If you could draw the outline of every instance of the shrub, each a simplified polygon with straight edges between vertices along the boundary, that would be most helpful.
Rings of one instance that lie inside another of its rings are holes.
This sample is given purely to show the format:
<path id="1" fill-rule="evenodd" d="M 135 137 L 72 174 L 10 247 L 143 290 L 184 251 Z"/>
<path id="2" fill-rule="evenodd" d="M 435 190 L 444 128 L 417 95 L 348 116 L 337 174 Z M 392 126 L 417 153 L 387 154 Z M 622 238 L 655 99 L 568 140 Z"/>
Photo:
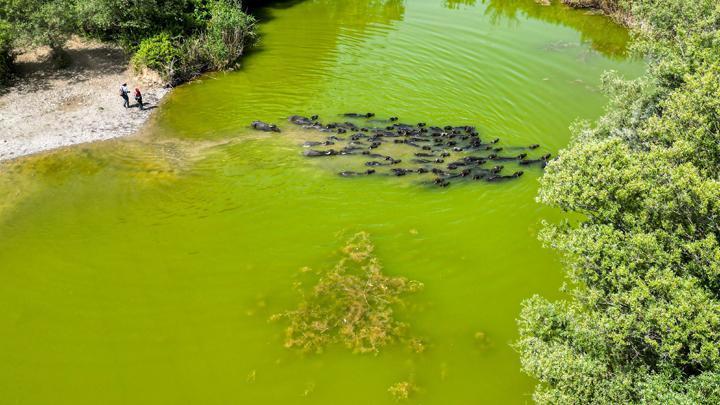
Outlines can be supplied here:
<path id="1" fill-rule="evenodd" d="M 167 33 L 162 33 L 146 39 L 142 41 L 131 61 L 133 67 L 137 70 L 144 68 L 152 69 L 160 73 L 164 79 L 172 80 L 174 73 L 174 68 L 180 59 L 181 55 L 177 46 Z"/>
<path id="2" fill-rule="evenodd" d="M 241 10 L 239 1 L 234 0 L 214 0 L 202 8 L 197 8 L 192 21 L 203 21 L 201 28 L 191 35 L 187 35 L 184 40 L 174 39 L 167 31 L 142 41 L 133 59 L 133 65 L 138 69 L 145 67 L 158 71 L 164 78 L 174 83 L 187 81 L 209 70 L 223 70 L 233 68 L 242 54 L 246 46 L 255 40 L 255 19 Z"/>
<path id="3" fill-rule="evenodd" d="M 255 19 L 241 10 L 240 2 L 235 0 L 216 0 L 209 4 L 210 17 L 204 39 L 208 57 L 212 69 L 225 69 L 233 67 L 243 53 L 245 46 L 255 40 L 255 33 L 254 29 Z"/>
<path id="4" fill-rule="evenodd" d="M 211 69 L 210 61 L 204 33 L 188 37 L 180 46 L 180 53 L 182 56 L 178 61 L 173 70 L 171 80 L 174 84 L 178 84 L 190 80 L 206 71 Z"/>
<path id="5" fill-rule="evenodd" d="M 52 59 L 58 66 L 67 65 L 69 60 L 63 48 L 69 36 L 78 32 L 98 39 L 119 42 L 127 51 L 136 52 L 131 63 L 136 69 L 149 68 L 155 70 L 165 79 L 175 83 L 188 80 L 206 71 L 230 69 L 236 65 L 246 46 L 255 40 L 255 19 L 242 11 L 240 0 L 98 0 L 0 0 L 0 19 L 8 22 L 12 32 L 13 41 L 25 46 L 48 45 L 52 50 Z M 11 62 L 8 34 L 3 31 L 0 35 L 0 76 L 6 76 Z"/>

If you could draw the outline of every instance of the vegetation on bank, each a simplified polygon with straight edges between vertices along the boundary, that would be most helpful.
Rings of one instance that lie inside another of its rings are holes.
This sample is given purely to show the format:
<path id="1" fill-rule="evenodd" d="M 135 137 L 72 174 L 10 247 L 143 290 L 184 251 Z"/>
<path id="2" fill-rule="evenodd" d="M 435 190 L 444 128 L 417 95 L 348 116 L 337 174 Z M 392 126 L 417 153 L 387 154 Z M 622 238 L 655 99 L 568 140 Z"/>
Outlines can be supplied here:
<path id="1" fill-rule="evenodd" d="M 168 81 L 179 82 L 187 80 L 205 71 L 234 68 L 247 45 L 255 40 L 255 19 L 243 11 L 239 0 L 141 0 L 129 2 L 118 0 L 0 0 L 0 78 L 7 78 L 11 71 L 13 56 L 17 49 L 35 46 L 48 46 L 57 65 L 62 66 L 68 62 L 63 49 L 70 36 L 76 34 L 120 44 L 128 51 L 135 54 L 131 60 L 136 69 L 150 68 L 156 70 Z"/>
<path id="2" fill-rule="evenodd" d="M 553 302 L 537 296 L 525 302 L 519 322 L 520 338 L 517 344 L 524 370 L 539 381 L 533 397 L 539 403 L 720 403 L 720 150 L 720 3 L 715 0 L 676 0 L 590 1 L 564 0 L 570 3 L 587 3 L 632 17 L 636 37 L 634 50 L 648 58 L 650 71 L 643 77 L 628 82 L 609 72 L 602 80 L 611 100 L 605 115 L 594 124 L 580 123 L 574 128 L 574 140 L 545 171 L 538 200 L 543 203 L 581 214 L 582 220 L 577 223 L 546 224 L 540 237 L 550 246 L 562 252 L 566 261 L 569 299 Z"/>

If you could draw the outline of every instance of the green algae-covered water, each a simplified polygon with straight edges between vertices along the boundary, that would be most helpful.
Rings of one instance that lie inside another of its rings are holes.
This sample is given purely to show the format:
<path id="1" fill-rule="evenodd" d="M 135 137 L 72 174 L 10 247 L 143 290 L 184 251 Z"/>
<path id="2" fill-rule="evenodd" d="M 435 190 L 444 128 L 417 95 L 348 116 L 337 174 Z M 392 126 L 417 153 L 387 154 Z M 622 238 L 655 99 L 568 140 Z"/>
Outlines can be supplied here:
<path id="1" fill-rule="evenodd" d="M 410 177 L 341 178 L 335 174 L 342 160 L 309 160 L 299 154 L 306 135 L 285 122 L 289 114 L 318 114 L 330 121 L 340 112 L 371 112 L 413 123 L 476 125 L 482 138 L 500 137 L 503 144 L 542 144 L 539 152 L 556 154 L 569 140 L 568 126 L 574 119 L 599 117 L 605 100 L 598 90 L 600 73 L 611 68 L 631 77 L 642 73 L 643 64 L 625 59 L 627 33 L 604 18 L 558 6 L 540 7 L 532 1 L 354 0 L 306 0 L 260 9 L 262 42 L 237 72 L 212 74 L 174 90 L 139 137 L 70 148 L 1 164 L 0 186 L 0 404 L 394 404 L 387 388 L 405 380 L 417 387 L 408 401 L 421 404 L 528 403 L 534 381 L 520 373 L 518 356 L 511 347 L 521 300 L 537 293 L 556 298 L 563 279 L 559 259 L 536 240 L 541 220 L 560 220 L 561 214 L 535 203 L 540 169 L 531 169 L 519 180 L 501 184 L 457 183 L 446 189 L 429 187 Z M 330 347 L 322 354 L 302 354 L 283 347 L 284 323 L 268 321 L 272 315 L 295 306 L 301 298 L 293 288 L 301 267 L 332 267 L 345 240 L 358 231 L 369 232 L 387 274 L 419 280 L 426 286 L 399 315 L 428 345 L 419 355 L 399 344 L 385 348 L 377 355 L 357 355 L 341 347 Z M 254 133 L 246 127 L 255 118 L 282 124 L 283 134 Z"/>

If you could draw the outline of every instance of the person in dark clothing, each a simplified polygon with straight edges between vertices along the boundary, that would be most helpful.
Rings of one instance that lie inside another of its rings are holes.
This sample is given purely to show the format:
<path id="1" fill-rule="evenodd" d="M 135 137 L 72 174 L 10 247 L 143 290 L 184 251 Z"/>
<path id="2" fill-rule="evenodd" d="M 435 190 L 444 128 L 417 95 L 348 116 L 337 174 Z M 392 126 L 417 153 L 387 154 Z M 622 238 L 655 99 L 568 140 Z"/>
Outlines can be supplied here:
<path id="1" fill-rule="evenodd" d="M 123 105 L 126 109 L 130 107 L 129 102 L 129 90 L 126 83 L 123 83 L 120 88 L 120 95 L 123 99 L 124 101 Z"/>
<path id="2" fill-rule="evenodd" d="M 140 88 L 135 88 L 135 90 L 134 97 L 137 103 L 140 110 L 144 110 L 144 105 L 142 99 L 142 95 L 139 89 Z"/>

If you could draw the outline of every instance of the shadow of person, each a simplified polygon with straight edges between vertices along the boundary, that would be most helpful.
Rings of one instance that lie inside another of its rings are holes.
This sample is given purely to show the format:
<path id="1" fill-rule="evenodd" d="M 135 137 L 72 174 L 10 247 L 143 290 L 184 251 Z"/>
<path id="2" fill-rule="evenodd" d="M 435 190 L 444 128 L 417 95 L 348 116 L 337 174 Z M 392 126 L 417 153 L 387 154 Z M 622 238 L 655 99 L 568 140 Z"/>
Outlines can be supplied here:
<path id="1" fill-rule="evenodd" d="M 143 103 L 141 108 L 140 103 L 136 103 L 130 106 L 131 107 L 138 107 L 139 110 L 151 110 L 157 108 L 157 106 L 156 105 L 150 106 L 149 103 Z"/>

